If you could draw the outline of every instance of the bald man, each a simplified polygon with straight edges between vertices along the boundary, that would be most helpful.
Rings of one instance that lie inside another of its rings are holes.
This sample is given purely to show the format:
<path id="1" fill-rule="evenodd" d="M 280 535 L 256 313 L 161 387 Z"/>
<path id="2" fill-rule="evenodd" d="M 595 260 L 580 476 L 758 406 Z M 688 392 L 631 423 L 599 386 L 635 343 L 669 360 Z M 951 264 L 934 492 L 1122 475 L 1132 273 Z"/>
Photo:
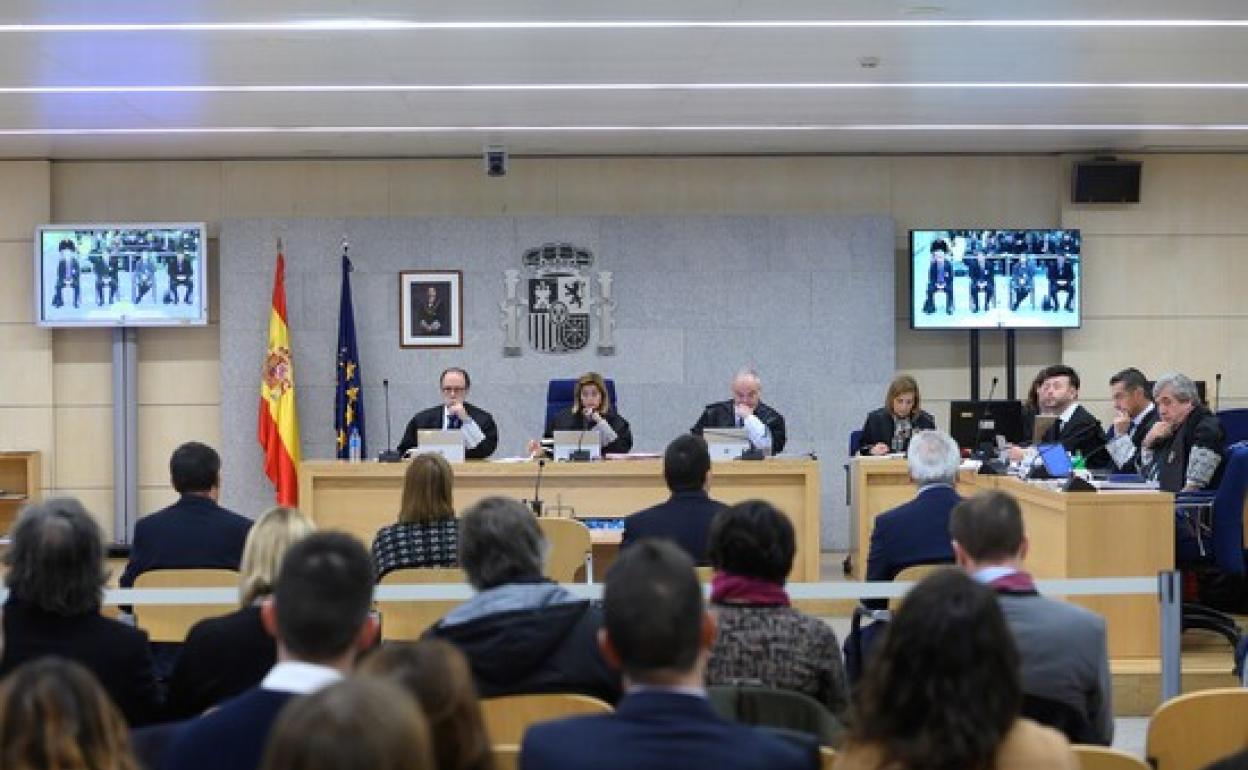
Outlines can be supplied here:
<path id="1" fill-rule="evenodd" d="M 758 372 L 747 368 L 737 372 L 731 383 L 732 399 L 707 405 L 691 432 L 700 436 L 706 428 L 745 428 L 748 440 L 754 448 L 766 454 L 778 454 L 783 451 L 786 440 L 785 421 L 781 414 L 761 401 L 762 384 Z"/>

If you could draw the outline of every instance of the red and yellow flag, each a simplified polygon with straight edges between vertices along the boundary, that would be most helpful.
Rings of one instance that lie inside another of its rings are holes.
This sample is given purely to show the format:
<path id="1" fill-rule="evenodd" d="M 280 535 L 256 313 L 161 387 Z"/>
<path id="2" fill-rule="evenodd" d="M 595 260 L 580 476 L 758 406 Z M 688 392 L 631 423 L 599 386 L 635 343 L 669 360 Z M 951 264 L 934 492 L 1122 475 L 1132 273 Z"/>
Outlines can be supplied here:
<path id="1" fill-rule="evenodd" d="M 300 460 L 300 445 L 294 386 L 294 377 L 288 324 L 282 246 L 279 239 L 271 311 L 268 330 L 268 344 L 261 379 L 258 426 L 258 438 L 265 455 L 265 472 L 275 486 L 277 503 L 284 506 L 296 506 L 298 501 L 297 467 Z"/>

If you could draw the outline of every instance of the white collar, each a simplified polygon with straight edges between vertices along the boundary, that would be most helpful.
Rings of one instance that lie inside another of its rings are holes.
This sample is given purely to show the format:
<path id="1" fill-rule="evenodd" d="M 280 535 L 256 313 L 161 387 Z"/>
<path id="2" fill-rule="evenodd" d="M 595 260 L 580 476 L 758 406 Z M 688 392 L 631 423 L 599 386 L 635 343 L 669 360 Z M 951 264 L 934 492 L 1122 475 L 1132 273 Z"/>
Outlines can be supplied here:
<path id="1" fill-rule="evenodd" d="M 1063 425 L 1069 422 L 1075 412 L 1080 406 L 1077 401 L 1068 406 L 1059 416 L 1059 419 Z"/>
<path id="2" fill-rule="evenodd" d="M 1131 420 L 1132 427 L 1140 425 L 1143 421 L 1155 408 L 1154 403 L 1150 401 L 1144 410 L 1143 410 Z"/>
<path id="3" fill-rule="evenodd" d="M 1015 568 L 1002 565 L 996 566 L 988 566 L 977 571 L 972 575 L 973 579 L 983 584 L 989 584 L 996 580 L 1009 575 L 1016 574 L 1019 570 Z"/>
<path id="4" fill-rule="evenodd" d="M 337 670 L 326 666 L 298 661 L 284 661 L 276 664 L 263 679 L 260 686 L 263 689 L 305 695 L 313 693 L 342 679 L 343 675 Z"/>

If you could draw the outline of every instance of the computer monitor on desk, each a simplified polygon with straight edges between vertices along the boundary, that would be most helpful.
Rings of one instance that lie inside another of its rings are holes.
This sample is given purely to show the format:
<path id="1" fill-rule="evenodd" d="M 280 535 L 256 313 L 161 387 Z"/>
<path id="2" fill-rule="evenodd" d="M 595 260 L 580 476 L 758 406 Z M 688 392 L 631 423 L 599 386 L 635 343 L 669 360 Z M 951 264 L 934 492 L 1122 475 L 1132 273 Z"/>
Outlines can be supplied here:
<path id="1" fill-rule="evenodd" d="M 1024 436 L 1022 403 L 1017 400 L 963 400 L 951 402 L 950 433 L 960 448 L 973 449 L 986 442 L 993 443 L 998 435 L 1013 443 L 1021 442 Z"/>

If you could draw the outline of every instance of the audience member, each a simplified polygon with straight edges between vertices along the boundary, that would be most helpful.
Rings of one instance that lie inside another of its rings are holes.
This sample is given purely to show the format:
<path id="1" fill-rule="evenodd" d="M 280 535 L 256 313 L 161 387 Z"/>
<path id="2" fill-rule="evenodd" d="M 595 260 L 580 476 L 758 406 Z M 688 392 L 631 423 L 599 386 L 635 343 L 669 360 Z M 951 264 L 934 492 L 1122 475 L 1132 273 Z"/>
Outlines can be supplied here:
<path id="1" fill-rule="evenodd" d="M 957 563 L 977 580 L 997 591 L 999 604 L 1016 643 L 1020 657 L 1022 693 L 1034 700 L 1024 704 L 1026 713 L 1065 732 L 1072 742 L 1110 745 L 1113 735 L 1112 688 L 1108 661 L 1105 619 L 1076 605 L 1041 597 L 1031 576 L 1022 569 L 1028 549 L 1020 506 L 1008 493 L 990 490 L 957 505 L 951 514 L 950 531 Z M 1078 719 L 1066 719 L 1061 709 L 1049 710 L 1044 701 L 1063 703 Z"/>
<path id="2" fill-rule="evenodd" d="M 379 529 L 372 544 L 372 553 L 377 579 L 396 569 L 455 566 L 457 562 L 458 525 L 456 521 L 452 495 L 454 476 L 451 466 L 440 454 L 424 453 L 412 459 L 405 472 L 398 522 Z"/>
<path id="3" fill-rule="evenodd" d="M 712 520 L 725 507 L 723 503 L 710 498 L 708 492 L 711 476 L 711 463 L 707 444 L 700 435 L 683 435 L 670 442 L 665 451 L 663 464 L 664 478 L 671 495 L 667 501 L 626 517 L 621 545 L 623 549 L 644 538 L 662 537 L 675 541 L 698 564 L 706 564 L 708 536 Z"/>
<path id="4" fill-rule="evenodd" d="M 379 628 L 369 613 L 374 585 L 371 560 L 363 545 L 346 533 L 313 533 L 291 546 L 283 559 L 271 599 L 262 604 L 261 615 L 266 628 L 277 638 L 278 662 L 259 685 L 187 724 L 171 742 L 160 765 L 169 770 L 252 770 L 258 766 L 273 723 L 284 706 L 299 695 L 308 695 L 335 682 L 352 669 L 357 653 L 373 645 Z"/>
<path id="5" fill-rule="evenodd" d="M 398 683 L 417 700 L 428 721 L 436 768 L 440 770 L 493 770 L 491 743 L 484 724 L 476 691 L 466 658 L 456 647 L 442 640 L 431 639 L 415 643 L 389 643 L 363 660 L 360 670 L 363 674 L 383 676 Z"/>
<path id="6" fill-rule="evenodd" d="M 708 404 L 691 430 L 692 434 L 702 435 L 705 429 L 726 428 L 744 428 L 747 439 L 753 449 L 764 454 L 778 454 L 782 452 L 786 443 L 786 430 L 784 417 L 772 407 L 761 401 L 762 379 L 756 370 L 748 367 L 738 370 L 731 383 L 732 399 Z"/>
<path id="7" fill-rule="evenodd" d="M 276 641 L 264 626 L 261 616 L 261 603 L 272 594 L 274 582 L 283 558 L 290 546 L 312 532 L 315 527 L 297 508 L 275 507 L 264 513 L 250 530 L 246 540 L 240 572 L 240 609 L 225 616 L 201 620 L 189 632 L 170 679 L 167 712 L 173 718 L 192 717 L 259 684 L 276 662 Z"/>
<path id="8" fill-rule="evenodd" d="M 215 449 L 198 442 L 188 442 L 175 449 L 170 460 L 171 483 L 181 498 L 171 506 L 142 518 L 136 523 L 129 561 L 119 581 L 122 587 L 131 587 L 138 576 L 144 572 L 157 569 L 201 568 L 238 569 L 251 521 L 218 505 L 221 461 Z"/>
<path id="9" fill-rule="evenodd" d="M 819 700 L 840 717 L 844 714 L 848 698 L 845 673 L 835 632 L 825 622 L 794 609 L 784 588 L 795 554 L 795 532 L 788 518 L 769 503 L 756 500 L 731 506 L 716 517 L 711 530 L 710 558 L 716 570 L 712 584 L 711 601 L 719 630 L 712 648 L 706 674 L 708 684 L 755 685 L 798 691 Z"/>
<path id="10" fill-rule="evenodd" d="M 910 375 L 899 375 L 892 380 L 887 391 L 884 406 L 869 413 L 862 429 L 859 441 L 859 454 L 880 456 L 895 452 L 905 452 L 914 433 L 923 430 L 934 430 L 936 426 L 933 416 L 922 410 L 918 382 Z"/>
<path id="11" fill-rule="evenodd" d="M 593 767 L 597 770 L 634 768 L 696 770 L 815 768 L 816 758 L 758 729 L 724 720 L 711 709 L 703 687 L 703 676 L 715 634 L 715 619 L 706 611 L 691 559 L 673 543 L 648 539 L 623 552 L 608 573 L 604 591 L 606 629 L 600 640 L 604 655 L 624 673 L 628 693 L 613 713 L 544 723 L 529 728 L 523 742 L 519 766 L 528 770 Z"/>
<path id="12" fill-rule="evenodd" d="M 276 721 L 261 767 L 265 770 L 446 770 L 433 761 L 429 727 L 417 704 L 396 684 L 378 678 L 360 677 L 330 686 L 304 699 L 291 703 Z"/>
<path id="13" fill-rule="evenodd" d="M 1195 383 L 1184 374 L 1172 373 L 1160 376 L 1154 385 L 1153 396 L 1160 417 L 1143 440 L 1141 450 L 1141 465 L 1147 477 L 1158 482 L 1161 489 L 1175 493 L 1217 488 L 1223 469 L 1225 435 L 1218 417 L 1202 404 Z"/>
<path id="14" fill-rule="evenodd" d="M 132 727 L 159 720 L 162 701 L 145 632 L 99 614 L 106 577 L 101 531 L 96 522 L 76 499 L 60 498 L 30 505 L 21 513 L 13 533 L 11 550 L 4 557 L 9 570 L 5 580 L 10 593 L 3 610 L 4 651 L 0 664 L 1 677 L 25 662 L 49 654 L 80 662 L 96 676 Z"/>
<path id="15" fill-rule="evenodd" d="M 956 570 L 940 570 L 924 580 L 907 595 L 868 666 L 856 699 L 857 710 L 847 747 L 837 755 L 837 770 L 897 770 L 985 768 L 1004 770 L 1078 768 L 1077 761 L 1062 734 L 1019 717 L 1021 698 L 1018 653 L 993 592 Z"/>
<path id="16" fill-rule="evenodd" d="M 595 641 L 602 622 L 601 609 L 587 600 L 580 600 L 557 584 L 543 577 L 543 556 L 548 546 L 532 514 L 523 504 L 509 498 L 488 497 L 471 506 L 461 518 L 460 563 L 477 594 L 434 625 L 426 634 L 455 644 L 468 658 L 481 697 L 528 693 L 559 692 L 583 693 L 613 702 L 619 698 L 619 682 L 600 655 Z"/>
<path id="17" fill-rule="evenodd" d="M 0 682 L 0 766 L 6 770 L 139 770 L 132 752 L 125 720 L 89 670 L 76 662 L 53 657 L 46 657 L 21 665 Z"/>
<path id="18" fill-rule="evenodd" d="M 871 581 L 891 581 L 905 567 L 921 564 L 953 563 L 953 554 L 948 535 L 949 513 L 960 500 L 954 487 L 961 458 L 956 442 L 946 433 L 939 431 L 923 431 L 912 438 L 907 459 L 910 477 L 919 487 L 914 499 L 880 515 L 874 521 L 867 563 L 866 580 Z M 887 600 L 869 600 L 864 602 L 867 606 L 881 609 L 887 606 Z"/>
<path id="19" fill-rule="evenodd" d="M 1150 387 L 1143 373 L 1135 368 L 1127 368 L 1115 374 L 1110 380 L 1111 396 L 1115 411 L 1115 416 L 1107 438 L 1106 448 L 1112 461 L 1114 470 L 1121 473 L 1140 473 L 1140 449 L 1144 439 L 1157 421 L 1158 413 L 1151 399 Z"/>

